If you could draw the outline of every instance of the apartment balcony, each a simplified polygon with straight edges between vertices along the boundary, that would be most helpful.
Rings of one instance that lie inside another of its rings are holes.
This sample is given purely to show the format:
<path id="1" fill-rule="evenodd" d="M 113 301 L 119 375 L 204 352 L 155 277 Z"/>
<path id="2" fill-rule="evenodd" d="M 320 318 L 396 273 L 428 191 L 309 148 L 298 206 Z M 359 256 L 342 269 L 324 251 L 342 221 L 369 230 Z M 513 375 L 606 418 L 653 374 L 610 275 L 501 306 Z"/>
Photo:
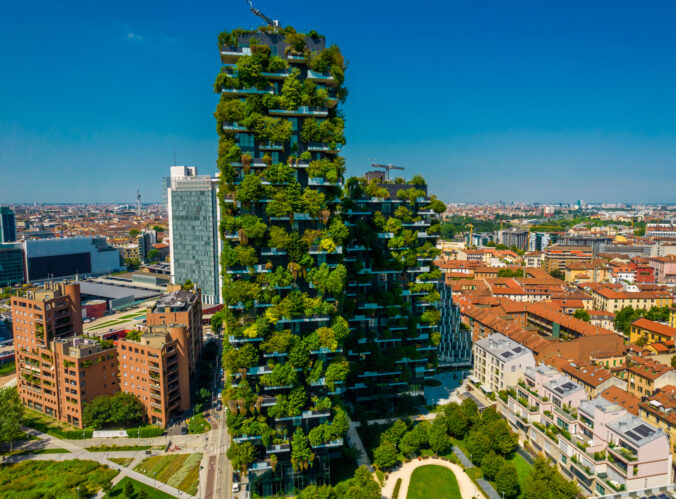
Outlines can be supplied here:
<path id="1" fill-rule="evenodd" d="M 241 443 L 249 441 L 251 442 L 256 441 L 262 439 L 262 436 L 258 435 L 254 435 L 250 436 L 246 435 L 241 435 L 243 436 L 233 437 L 233 441 L 237 443 Z"/>
<path id="2" fill-rule="evenodd" d="M 271 454 L 286 453 L 291 451 L 291 447 L 289 443 L 284 443 L 286 444 L 277 444 L 269 446 L 266 449 L 266 454 Z"/>
<path id="3" fill-rule="evenodd" d="M 249 87 L 247 88 L 226 88 L 222 89 L 222 93 L 236 95 L 262 94 L 274 94 L 274 89 L 258 89 L 254 87 Z"/>
<path id="4" fill-rule="evenodd" d="M 154 402 L 150 402 L 152 403 L 150 405 L 155 408 L 162 409 L 162 405 L 158 403 Z"/>
<path id="5" fill-rule="evenodd" d="M 323 83 L 329 86 L 338 86 L 338 81 L 329 73 L 322 73 L 313 71 L 308 69 L 307 74 L 307 79 L 309 79 L 316 82 Z"/>
<path id="6" fill-rule="evenodd" d="M 324 107 L 299 106 L 298 108 L 290 110 L 284 109 L 271 109 L 269 112 L 270 115 L 286 116 L 295 117 L 324 117 L 328 116 L 328 109 Z"/>
<path id="7" fill-rule="evenodd" d="M 340 182 L 331 182 L 321 177 L 314 177 L 308 179 L 308 185 L 316 186 L 335 187 L 342 187 L 344 183 Z"/>
<path id="8" fill-rule="evenodd" d="M 260 75 L 268 79 L 278 80 L 282 80 L 286 79 L 289 75 L 289 73 L 287 72 L 261 72 Z"/>
<path id="9" fill-rule="evenodd" d="M 269 470 L 273 469 L 269 462 L 265 461 L 259 461 L 261 462 L 256 462 L 251 464 L 248 469 L 250 471 L 263 471 Z"/>
<path id="10" fill-rule="evenodd" d="M 343 439 L 342 438 L 322 444 L 314 446 L 315 445 L 311 446 L 316 449 L 319 448 L 335 448 L 343 446 Z"/>
<path id="11" fill-rule="evenodd" d="M 302 412 L 301 415 L 288 417 L 279 418 L 275 418 L 275 421 L 295 421 L 308 420 L 320 418 L 328 418 L 332 412 L 330 410 L 320 411 L 312 411 L 308 410 Z"/>
<path id="12" fill-rule="evenodd" d="M 320 142 L 309 142 L 307 149 L 308 151 L 317 152 L 322 152 L 337 153 L 340 151 L 340 147 L 337 146 L 332 148 L 328 143 Z"/>
<path id="13" fill-rule="evenodd" d="M 230 344 L 232 345 L 236 345 L 243 344 L 251 342 L 260 342 L 264 341 L 264 338 L 249 338 L 241 337 L 229 336 L 228 339 Z"/>
<path id="14" fill-rule="evenodd" d="M 221 59 L 224 64 L 231 64 L 236 63 L 239 58 L 244 55 L 251 55 L 251 51 L 250 47 L 223 47 L 221 50 Z"/>
<path id="15" fill-rule="evenodd" d="M 225 133 L 235 133 L 246 132 L 247 128 L 238 124 L 237 122 L 223 122 L 222 128 Z"/>
<path id="16" fill-rule="evenodd" d="M 265 151 L 269 151 L 267 150 L 274 151 L 280 151 L 284 149 L 284 145 L 282 142 L 278 142 L 268 141 L 267 143 L 259 144 L 259 149 Z"/>

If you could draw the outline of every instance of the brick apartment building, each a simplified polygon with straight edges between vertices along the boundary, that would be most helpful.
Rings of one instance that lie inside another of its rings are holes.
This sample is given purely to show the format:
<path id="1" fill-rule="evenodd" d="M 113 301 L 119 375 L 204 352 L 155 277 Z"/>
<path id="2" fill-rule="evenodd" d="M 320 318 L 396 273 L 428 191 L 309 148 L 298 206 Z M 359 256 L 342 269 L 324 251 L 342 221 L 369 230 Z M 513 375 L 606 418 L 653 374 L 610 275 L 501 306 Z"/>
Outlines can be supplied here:
<path id="1" fill-rule="evenodd" d="M 180 285 L 173 285 L 168 288 L 169 293 L 159 298 L 154 307 L 147 310 L 146 321 L 147 326 L 181 324 L 187 326 L 188 341 L 187 350 L 190 374 L 194 373 L 202 346 L 203 334 L 201 317 L 202 317 L 201 291 L 194 292 L 181 289 Z"/>
<path id="2" fill-rule="evenodd" d="M 120 378 L 120 390 L 135 395 L 145 406 L 148 422 L 165 428 L 171 419 L 180 417 L 182 412 L 190 408 L 190 366 L 189 362 L 190 338 L 187 325 L 160 325 L 149 327 L 144 333 L 128 334 L 126 338 L 118 340 L 117 344 Z"/>
<path id="3" fill-rule="evenodd" d="M 18 393 L 21 400 L 27 407 L 78 427 L 83 427 L 82 416 L 84 405 L 100 395 L 112 395 L 121 390 L 136 395 L 145 407 L 148 421 L 159 426 L 166 426 L 171 419 L 190 407 L 190 378 L 197 364 L 202 343 L 201 305 L 199 292 L 176 291 L 160 299 L 157 306 L 147 314 L 149 326 L 145 332 L 135 331 L 114 343 L 106 340 L 83 337 L 79 283 L 48 283 L 43 287 L 27 291 L 25 297 L 12 297 L 12 310 Z"/>
<path id="4" fill-rule="evenodd" d="M 565 273 L 567 263 L 591 263 L 593 258 L 593 252 L 591 247 L 581 246 L 575 246 L 553 245 L 544 250 L 543 266 L 546 272 L 551 272 L 555 269 Z"/>

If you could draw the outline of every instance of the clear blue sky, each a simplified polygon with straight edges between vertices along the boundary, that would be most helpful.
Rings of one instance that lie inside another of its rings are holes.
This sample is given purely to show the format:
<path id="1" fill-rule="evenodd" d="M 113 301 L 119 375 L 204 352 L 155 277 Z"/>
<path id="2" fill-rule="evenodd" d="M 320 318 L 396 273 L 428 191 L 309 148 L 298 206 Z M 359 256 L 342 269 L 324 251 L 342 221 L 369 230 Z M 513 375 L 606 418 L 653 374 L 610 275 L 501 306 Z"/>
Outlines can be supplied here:
<path id="1" fill-rule="evenodd" d="M 364 172 L 370 158 L 407 166 L 407 174 L 421 173 L 445 201 L 615 201 L 676 202 L 676 1 L 659 1 L 424 1 L 255 1 L 260 10 L 300 30 L 315 29 L 340 46 L 349 63 L 346 80 L 350 93 L 345 106 L 348 174 Z M 139 185 L 146 201 L 160 200 L 160 180 L 173 162 L 198 166 L 203 173 L 214 172 L 217 140 L 213 111 L 218 99 L 210 87 L 220 67 L 216 38 L 220 30 L 260 25 L 243 0 L 220 1 L 14 2 L 0 1 L 0 202 L 51 202 L 132 201 Z"/>

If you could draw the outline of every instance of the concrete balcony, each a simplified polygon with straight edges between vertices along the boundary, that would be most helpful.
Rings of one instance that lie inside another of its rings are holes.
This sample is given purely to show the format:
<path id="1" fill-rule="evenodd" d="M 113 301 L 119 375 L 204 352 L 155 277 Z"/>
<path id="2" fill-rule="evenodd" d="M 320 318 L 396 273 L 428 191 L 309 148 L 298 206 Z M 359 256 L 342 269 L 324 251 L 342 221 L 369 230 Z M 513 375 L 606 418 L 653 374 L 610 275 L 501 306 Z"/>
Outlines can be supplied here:
<path id="1" fill-rule="evenodd" d="M 236 63 L 239 58 L 244 55 L 251 55 L 251 49 L 248 47 L 223 47 L 221 50 L 221 59 L 224 64 L 229 64 Z"/>
<path id="2" fill-rule="evenodd" d="M 303 117 L 328 117 L 328 109 L 324 107 L 299 106 L 298 108 L 290 110 L 284 109 L 271 109 L 269 112 L 270 115 L 284 116 Z"/>
<path id="3" fill-rule="evenodd" d="M 235 133 L 246 132 L 247 128 L 238 124 L 237 122 L 223 122 L 223 124 L 222 128 L 224 132 L 229 133 Z"/>
<path id="4" fill-rule="evenodd" d="M 308 69 L 307 74 L 307 79 L 317 82 L 323 83 L 329 86 L 337 86 L 338 82 L 332 75 L 326 72 L 325 73 L 317 72 Z"/>

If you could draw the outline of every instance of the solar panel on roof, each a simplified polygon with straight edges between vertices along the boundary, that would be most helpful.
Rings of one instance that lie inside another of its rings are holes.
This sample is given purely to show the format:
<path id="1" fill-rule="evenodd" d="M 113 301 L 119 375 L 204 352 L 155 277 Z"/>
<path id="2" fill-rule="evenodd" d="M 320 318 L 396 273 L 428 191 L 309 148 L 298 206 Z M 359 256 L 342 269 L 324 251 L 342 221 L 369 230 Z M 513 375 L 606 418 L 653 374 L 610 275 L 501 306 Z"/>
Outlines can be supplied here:
<path id="1" fill-rule="evenodd" d="M 512 353 L 510 352 L 505 352 L 501 354 L 503 357 L 508 358 L 512 356 Z"/>
<path id="2" fill-rule="evenodd" d="M 658 497 L 658 499 L 671 499 L 668 496 L 662 493 Z"/>
<path id="3" fill-rule="evenodd" d="M 560 394 L 563 394 L 564 392 L 564 391 L 561 387 L 557 387 L 553 389 Z"/>
<path id="4" fill-rule="evenodd" d="M 520 347 L 516 347 L 512 350 L 514 350 L 514 352 L 518 353 L 522 351 L 522 348 Z"/>
<path id="5" fill-rule="evenodd" d="M 654 432 L 655 431 L 643 424 L 641 424 L 634 428 L 633 430 L 637 433 L 644 437 L 651 436 Z"/>
<path id="6" fill-rule="evenodd" d="M 575 388 L 575 385 L 573 383 L 569 382 L 568 382 L 564 384 L 563 383 L 562 387 L 567 390 L 569 390 Z"/>
<path id="7" fill-rule="evenodd" d="M 635 440 L 641 440 L 641 438 L 636 435 L 636 434 L 631 431 L 628 431 L 626 434 L 626 435 Z"/>

